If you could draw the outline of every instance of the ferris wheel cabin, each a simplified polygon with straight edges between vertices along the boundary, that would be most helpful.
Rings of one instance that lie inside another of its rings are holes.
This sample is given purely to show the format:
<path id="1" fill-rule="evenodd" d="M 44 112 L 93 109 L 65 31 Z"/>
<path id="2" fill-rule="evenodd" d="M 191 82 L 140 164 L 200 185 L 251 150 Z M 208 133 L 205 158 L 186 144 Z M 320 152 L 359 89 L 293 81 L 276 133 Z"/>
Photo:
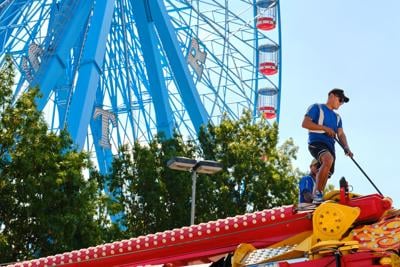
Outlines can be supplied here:
<path id="1" fill-rule="evenodd" d="M 278 55 L 279 47 L 275 44 L 267 44 L 259 46 L 258 50 L 259 54 L 259 70 L 262 74 L 267 75 L 273 75 L 277 73 L 278 71 Z"/>
<path id="2" fill-rule="evenodd" d="M 262 115 L 265 119 L 272 119 L 276 118 L 277 113 L 276 115 L 277 98 L 278 90 L 275 88 L 263 88 L 258 91 L 259 98 L 258 96 L 258 109 Z"/>
<path id="3" fill-rule="evenodd" d="M 274 0 L 261 0 L 256 2 L 257 10 L 257 20 L 256 27 L 261 30 L 265 30 L 266 31 L 274 29 L 276 26 L 276 1 Z"/>

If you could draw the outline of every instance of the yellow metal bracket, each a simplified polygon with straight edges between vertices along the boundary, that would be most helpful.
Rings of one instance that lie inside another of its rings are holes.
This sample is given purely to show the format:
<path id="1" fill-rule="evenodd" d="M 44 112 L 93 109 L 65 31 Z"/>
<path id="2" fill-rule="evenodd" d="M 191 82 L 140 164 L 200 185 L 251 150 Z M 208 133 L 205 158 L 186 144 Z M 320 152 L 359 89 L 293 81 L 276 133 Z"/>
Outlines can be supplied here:
<path id="1" fill-rule="evenodd" d="M 315 244 L 321 241 L 334 240 L 340 240 L 344 234 L 348 231 L 351 226 L 360 214 L 360 209 L 357 207 L 350 207 L 335 203 L 329 203 L 325 202 L 318 207 L 313 214 L 313 243 Z"/>
<path id="2" fill-rule="evenodd" d="M 342 254 L 359 249 L 359 242 L 352 240 L 340 240 L 350 228 L 360 213 L 360 209 L 356 207 L 350 207 L 335 203 L 325 202 L 316 208 L 313 214 L 313 231 L 304 232 L 289 238 L 263 249 L 257 249 L 249 244 L 243 244 L 239 245 L 234 254 L 232 260 L 232 267 L 238 267 L 290 259 L 299 258 L 308 255 L 312 259 L 318 258 L 331 253 L 338 251 Z"/>

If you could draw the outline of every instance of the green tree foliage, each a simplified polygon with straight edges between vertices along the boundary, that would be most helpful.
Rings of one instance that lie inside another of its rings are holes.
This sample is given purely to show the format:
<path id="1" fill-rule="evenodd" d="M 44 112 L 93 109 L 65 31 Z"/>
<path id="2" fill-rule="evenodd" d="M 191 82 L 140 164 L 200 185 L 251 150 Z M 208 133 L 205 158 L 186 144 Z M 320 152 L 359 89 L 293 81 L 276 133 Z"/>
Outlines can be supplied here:
<path id="1" fill-rule="evenodd" d="M 209 125 L 206 131 L 202 131 L 199 138 L 201 149 L 201 157 L 219 160 L 225 167 L 225 171 L 218 175 L 211 177 L 207 187 L 213 188 L 213 196 L 212 203 L 216 203 L 214 209 L 203 214 L 210 214 L 215 211 L 216 217 L 228 216 L 294 203 L 297 198 L 297 183 L 300 173 L 292 165 L 291 161 L 296 157 L 297 149 L 290 138 L 278 148 L 278 128 L 276 124 L 270 126 L 264 119 L 254 123 L 249 112 L 245 112 L 239 120 L 234 121 L 225 117 L 218 126 Z M 206 194 L 207 189 L 200 186 L 201 194 Z M 211 204 L 204 200 L 204 209 Z"/>
<path id="2" fill-rule="evenodd" d="M 83 170 L 90 168 L 90 163 L 86 154 L 76 151 L 70 137 L 64 131 L 59 134 L 49 133 L 48 128 L 41 114 L 37 109 L 34 99 L 38 94 L 38 89 L 32 89 L 23 95 L 13 104 L 11 88 L 14 74 L 12 63 L 9 59 L 0 72 L 0 258 L 2 262 L 26 259 L 55 254 L 96 244 L 100 242 L 100 232 L 98 224 L 95 219 L 96 209 L 97 183 L 92 179 L 84 179 Z"/>
<path id="3" fill-rule="evenodd" d="M 223 119 L 219 126 L 210 125 L 201 133 L 198 143 L 192 142 L 184 142 L 180 135 L 175 135 L 173 139 L 156 138 L 148 145 L 135 144 L 133 148 L 123 147 L 120 152 L 120 156 L 114 160 L 112 174 L 106 178 L 110 183 L 110 190 L 115 194 L 111 206 L 114 213 L 124 212 L 125 216 L 121 223 L 126 226 L 126 232 L 120 237 L 127 237 L 147 234 L 183 226 L 189 224 L 190 220 L 191 189 L 192 183 L 190 172 L 175 171 L 166 168 L 167 161 L 175 156 L 182 156 L 190 158 L 201 158 L 220 161 L 225 166 L 223 171 L 213 175 L 198 174 L 196 201 L 196 223 L 202 222 L 282 205 L 294 203 L 297 199 L 297 183 L 300 173 L 292 167 L 291 161 L 296 157 L 297 149 L 291 140 L 286 141 L 282 146 L 278 147 L 278 129 L 276 125 L 271 126 L 265 121 L 254 123 L 251 118 L 250 113 L 245 113 L 239 121 L 233 121 L 227 118 Z"/>
<path id="4" fill-rule="evenodd" d="M 174 138 L 167 140 L 161 137 L 157 137 L 147 145 L 143 145 L 136 143 L 132 148 L 124 147 L 120 149 L 120 156 L 113 161 L 112 173 L 107 178 L 110 191 L 113 192 L 113 201 L 110 201 L 112 212 L 116 214 L 123 212 L 125 216 L 119 223 L 126 226 L 127 230 L 121 237 L 128 237 L 151 233 L 183 226 L 188 225 L 190 218 L 190 206 L 191 182 L 189 173 L 177 172 L 166 168 L 166 162 L 172 157 L 177 155 L 189 157 L 194 157 L 195 153 L 195 147 L 193 143 L 189 142 L 185 143 L 178 134 Z"/>

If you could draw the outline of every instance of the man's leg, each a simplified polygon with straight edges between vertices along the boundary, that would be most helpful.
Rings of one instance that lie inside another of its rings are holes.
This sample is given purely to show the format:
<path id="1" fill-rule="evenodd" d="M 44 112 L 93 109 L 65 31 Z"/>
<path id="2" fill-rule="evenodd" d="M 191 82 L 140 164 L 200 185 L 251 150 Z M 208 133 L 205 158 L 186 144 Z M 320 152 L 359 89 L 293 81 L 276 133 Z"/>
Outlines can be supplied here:
<path id="1" fill-rule="evenodd" d="M 316 187 L 314 190 L 314 194 L 315 194 L 317 189 L 322 194 L 324 190 L 328 179 L 330 170 L 334 160 L 334 158 L 330 152 L 326 151 L 320 155 L 319 160 L 321 164 L 321 165 L 318 172 L 316 176 Z"/>

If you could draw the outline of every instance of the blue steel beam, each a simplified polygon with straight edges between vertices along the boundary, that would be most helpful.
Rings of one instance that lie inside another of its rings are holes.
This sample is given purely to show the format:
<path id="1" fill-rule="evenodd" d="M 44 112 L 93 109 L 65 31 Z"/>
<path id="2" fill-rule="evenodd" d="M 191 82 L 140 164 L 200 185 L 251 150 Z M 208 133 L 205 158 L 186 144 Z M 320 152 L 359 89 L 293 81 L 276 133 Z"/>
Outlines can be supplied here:
<path id="1" fill-rule="evenodd" d="M 282 85 L 281 86 L 282 80 L 282 40 L 281 27 L 280 2 L 281 1 L 277 0 L 277 15 L 279 28 L 278 29 L 278 35 L 279 41 L 278 39 L 279 46 L 278 61 L 279 73 L 278 88 L 277 105 L 276 110 L 277 108 L 277 121 L 279 124 L 280 114 L 281 95 L 281 91 Z"/>
<path id="2" fill-rule="evenodd" d="M 96 120 L 91 120 L 90 125 L 91 130 L 92 132 L 93 140 L 98 140 L 93 142 L 95 149 L 98 166 L 100 173 L 104 174 L 108 174 L 110 171 L 111 163 L 111 159 L 113 158 L 111 150 L 107 148 L 102 147 L 100 144 L 99 140 L 101 140 L 102 136 L 102 122 L 101 118 Z M 96 103 L 102 103 L 103 99 L 104 98 L 102 93 L 101 90 L 97 90 L 96 95 Z M 104 189 L 109 193 L 108 187 Z M 90 151 L 90 149 L 87 150 Z"/>
<path id="3" fill-rule="evenodd" d="M 90 121 L 90 125 L 92 133 L 93 139 L 93 143 L 95 150 L 98 166 L 100 173 L 105 174 L 109 174 L 112 166 L 112 161 L 113 157 L 111 149 L 103 147 L 100 143 L 103 135 L 102 122 L 102 118 Z M 116 214 L 110 216 L 112 222 L 119 222 L 119 227 L 120 225 L 121 230 L 126 230 L 126 226 L 123 225 L 120 221 L 124 216 L 123 212 Z M 102 103 L 104 99 L 104 95 L 98 87 L 95 96 L 96 100 L 94 101 L 97 103 Z M 109 185 L 111 181 L 107 181 L 104 185 L 104 192 L 113 199 L 115 199 L 111 193 Z M 121 194 L 121 189 L 116 189 L 116 195 Z M 112 0 L 104 0 L 106 1 L 115 2 Z M 90 151 L 90 149 L 87 150 Z"/>
<path id="4" fill-rule="evenodd" d="M 120 23 L 122 27 L 121 31 L 116 32 L 121 37 L 116 40 L 120 39 L 122 44 L 119 43 L 119 47 L 122 49 L 123 47 L 123 64 L 118 64 L 125 66 L 125 85 L 127 86 L 121 88 L 128 88 L 128 90 L 122 90 L 121 94 L 126 104 L 127 119 L 130 125 L 134 128 L 134 114 L 132 109 L 132 105 L 133 99 L 132 91 L 138 91 L 134 89 L 136 86 L 134 76 L 131 72 L 129 66 L 131 65 L 130 60 L 129 53 L 130 47 L 130 38 L 128 35 L 130 23 L 133 22 L 133 16 L 129 16 L 131 11 L 124 6 L 120 5 Z M 134 129 L 130 129 L 132 130 L 128 130 L 132 135 L 136 141 L 135 133 Z M 118 132 L 118 142 L 119 144 L 123 143 Z M 116 3 L 115 10 L 118 6 Z M 118 131 L 121 128 L 117 127 Z M 115 21 L 118 20 L 114 17 Z M 116 108 L 118 107 L 116 102 Z M 110 33 L 111 36 L 111 30 Z"/>
<path id="5" fill-rule="evenodd" d="M 259 85 L 259 80 L 258 78 L 260 74 L 257 70 L 253 73 L 254 77 L 253 75 L 255 82 L 255 88 L 257 88 L 257 90 L 255 94 L 254 93 L 253 112 L 253 120 L 254 122 L 257 118 L 258 108 L 257 110 L 257 105 L 259 97 L 258 91 Z M 259 47 L 259 41 L 257 37 L 258 32 L 257 32 L 255 33 L 254 34 L 254 47 Z M 257 4 L 256 4 L 258 0 L 253 0 L 253 13 L 256 14 L 257 14 Z M 259 56 L 257 51 L 254 62 L 255 66 L 259 66 Z M 254 19 L 253 22 L 253 28 L 257 28 L 257 19 Z"/>
<path id="6" fill-rule="evenodd" d="M 4 47 L 7 43 L 9 38 L 11 35 L 12 28 L 11 30 L 7 27 L 3 27 L 6 25 L 11 25 L 13 20 L 14 22 L 20 16 L 20 12 L 18 11 L 22 10 L 23 5 L 25 5 L 27 1 L 17 1 L 16 3 L 12 4 L 10 3 L 13 1 L 4 1 L 4 2 L 0 4 L 0 12 L 1 18 L 3 18 L 0 22 L 0 53 L 3 53 L 8 51 L 4 51 Z"/>
<path id="7" fill-rule="evenodd" d="M 59 20 L 55 20 L 49 29 L 55 29 L 54 33 L 49 32 L 49 36 L 55 34 L 55 38 L 44 53 L 43 60 L 32 84 L 35 85 L 39 85 L 43 97 L 37 101 L 39 110 L 42 110 L 48 101 L 50 94 L 65 71 L 71 48 L 72 48 L 80 36 L 90 14 L 92 4 L 94 0 L 76 1 L 64 1 L 60 15 Z M 68 9 L 73 6 L 75 7 L 70 10 Z"/>
<path id="8" fill-rule="evenodd" d="M 187 110 L 195 129 L 198 133 L 202 125 L 207 125 L 209 117 L 206 110 L 203 105 L 188 68 L 188 66 L 180 48 L 175 31 L 170 21 L 170 18 L 164 5 L 163 0 L 153 0 L 147 1 L 149 5 L 149 9 L 152 13 L 152 17 L 157 28 L 159 36 L 165 49 L 168 60 L 181 96 L 186 109 Z"/>
<path id="9" fill-rule="evenodd" d="M 68 129 L 72 137 L 81 149 L 83 148 L 89 124 L 92 116 L 99 79 L 102 69 L 106 47 L 107 37 L 109 32 L 113 14 L 115 0 L 96 0 L 94 7 L 90 27 L 87 33 L 87 37 L 83 44 L 84 48 L 82 58 L 79 69 L 79 75 L 73 97 L 71 101 L 67 122 Z"/>
<path id="10" fill-rule="evenodd" d="M 73 56 L 66 61 L 66 71 L 61 75 L 57 84 L 53 91 L 55 91 L 55 101 L 58 112 L 59 128 L 65 128 L 66 124 L 68 108 L 69 103 L 71 98 L 73 87 L 73 81 L 76 70 L 76 65 L 75 67 L 72 61 L 74 59 L 79 58 L 80 52 L 78 48 L 82 47 L 81 37 L 78 42 L 73 49 L 72 55 Z"/>
<path id="11" fill-rule="evenodd" d="M 135 0 L 131 2 L 134 9 L 133 15 L 134 15 L 139 38 L 142 45 L 142 51 L 147 71 L 149 83 L 149 91 L 151 95 L 156 113 L 157 130 L 159 133 L 163 132 L 167 138 L 172 137 L 174 124 L 173 121 L 173 116 L 169 101 L 167 88 L 164 80 L 161 62 L 161 55 L 159 49 L 159 45 L 157 36 L 150 12 L 147 0 Z"/>

